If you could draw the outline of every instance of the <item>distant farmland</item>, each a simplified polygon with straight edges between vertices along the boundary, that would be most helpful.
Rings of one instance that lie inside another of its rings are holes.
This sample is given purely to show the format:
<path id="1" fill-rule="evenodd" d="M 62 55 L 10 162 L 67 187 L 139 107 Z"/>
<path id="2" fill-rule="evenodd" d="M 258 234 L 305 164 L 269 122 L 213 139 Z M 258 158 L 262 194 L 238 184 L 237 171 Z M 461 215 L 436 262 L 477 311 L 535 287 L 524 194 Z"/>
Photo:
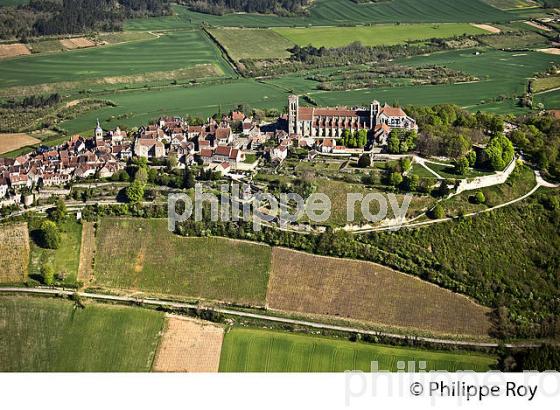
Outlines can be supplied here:
<path id="1" fill-rule="evenodd" d="M 458 23 L 434 24 L 407 24 L 391 25 L 387 24 L 367 26 L 345 27 L 320 27 L 298 28 L 275 28 L 274 31 L 292 42 L 301 46 L 312 45 L 316 47 L 340 47 L 355 42 L 359 42 L 366 46 L 391 45 L 399 44 L 411 41 L 424 40 L 432 38 L 446 38 L 466 34 L 485 34 L 489 32 L 468 24 Z"/>
<path id="2" fill-rule="evenodd" d="M 30 252 L 29 239 L 27 224 L 23 224 L 7 225 L 0 225 L 0 283 L 20 282 L 24 281 L 28 274 L 29 252 Z"/>
<path id="3" fill-rule="evenodd" d="M 231 73 L 231 70 L 219 53 L 218 49 L 202 31 L 198 30 L 164 32 L 159 37 L 141 41 L 48 54 L 41 54 L 0 61 L 0 87 L 16 87 L 49 83 L 78 81 L 112 77 L 138 76 L 145 73 L 177 70 L 207 64 L 216 65 L 220 71 Z"/>
<path id="4" fill-rule="evenodd" d="M 397 362 L 403 362 L 405 366 L 412 360 L 417 367 L 420 361 L 426 361 L 426 370 L 455 371 L 465 370 L 486 371 L 495 363 L 495 359 L 490 356 L 468 353 L 452 353 L 436 352 L 417 349 L 351 342 L 327 338 L 253 329 L 234 328 L 225 335 L 220 362 L 220 372 L 340 372 L 352 370 L 371 371 L 371 361 L 378 361 L 380 371 L 398 371 Z"/>
<path id="5" fill-rule="evenodd" d="M 281 248 L 273 248 L 272 269 L 267 298 L 267 305 L 272 309 L 354 319 L 388 326 L 429 331 L 443 334 L 481 336 L 487 335 L 490 327 L 487 315 L 489 309 L 478 305 L 465 297 L 443 289 L 414 277 L 402 274 L 377 264 L 351 260 L 316 256 Z"/>
<path id="6" fill-rule="evenodd" d="M 216 28 L 208 30 L 226 51 L 233 60 L 238 61 L 244 59 L 286 58 L 291 55 L 287 50 L 294 46 L 294 42 L 284 37 L 273 30 L 263 29 Z"/>
<path id="7" fill-rule="evenodd" d="M 159 312 L 136 308 L 88 303 L 85 309 L 76 308 L 72 302 L 53 299 L 18 297 L 1 297 L 0 302 L 0 332 L 3 336 L 0 352 L 0 371 L 8 372 L 75 371 L 89 372 L 108 371 L 125 371 L 134 372 L 150 370 L 163 324 L 163 314 Z"/>
<path id="8" fill-rule="evenodd" d="M 93 285 L 108 288 L 217 300 L 245 304 L 264 305 L 270 262 L 270 247 L 261 245 L 219 238 L 186 238 L 175 235 L 167 230 L 167 219 L 135 219 L 103 218 L 97 231 L 95 266 L 94 271 L 95 281 Z"/>

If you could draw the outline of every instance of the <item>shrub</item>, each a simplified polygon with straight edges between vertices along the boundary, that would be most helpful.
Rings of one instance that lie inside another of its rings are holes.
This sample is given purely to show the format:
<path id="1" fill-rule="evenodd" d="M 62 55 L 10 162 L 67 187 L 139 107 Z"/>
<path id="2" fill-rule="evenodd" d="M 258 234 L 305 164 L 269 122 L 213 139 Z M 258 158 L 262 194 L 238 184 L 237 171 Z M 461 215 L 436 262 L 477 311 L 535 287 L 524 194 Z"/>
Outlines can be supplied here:
<path id="1" fill-rule="evenodd" d="M 371 159 L 369 155 L 365 154 L 364 154 L 359 158 L 358 163 L 358 167 L 361 168 L 366 168 L 371 166 Z"/>
<path id="2" fill-rule="evenodd" d="M 50 286 L 54 283 L 54 269 L 51 263 L 45 263 L 41 268 L 41 274 L 42 280 L 45 285 Z"/>
<path id="3" fill-rule="evenodd" d="M 430 215 L 432 218 L 433 219 L 441 219 L 445 218 L 445 211 L 442 205 L 441 204 L 437 204 L 432 210 L 430 214 Z"/>
<path id="4" fill-rule="evenodd" d="M 474 201 L 479 204 L 482 204 L 486 202 L 486 199 L 484 193 L 480 191 L 479 191 L 475 194 L 474 199 Z"/>

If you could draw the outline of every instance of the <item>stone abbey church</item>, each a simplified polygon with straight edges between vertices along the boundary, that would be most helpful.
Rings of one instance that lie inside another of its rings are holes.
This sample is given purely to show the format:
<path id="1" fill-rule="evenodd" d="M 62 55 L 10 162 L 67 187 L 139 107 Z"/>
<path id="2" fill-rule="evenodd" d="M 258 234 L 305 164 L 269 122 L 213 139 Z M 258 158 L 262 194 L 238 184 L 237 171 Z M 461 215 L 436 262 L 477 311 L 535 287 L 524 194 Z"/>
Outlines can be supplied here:
<path id="1" fill-rule="evenodd" d="M 288 132 L 302 137 L 323 138 L 337 138 L 342 136 L 345 129 L 352 132 L 364 129 L 371 131 L 377 143 L 384 144 L 392 128 L 412 130 L 417 130 L 416 121 L 410 117 L 400 107 L 393 107 L 386 104 L 382 106 L 378 101 L 373 101 L 369 107 L 337 107 L 333 108 L 323 107 L 299 107 L 299 96 L 291 95 L 288 99 Z"/>

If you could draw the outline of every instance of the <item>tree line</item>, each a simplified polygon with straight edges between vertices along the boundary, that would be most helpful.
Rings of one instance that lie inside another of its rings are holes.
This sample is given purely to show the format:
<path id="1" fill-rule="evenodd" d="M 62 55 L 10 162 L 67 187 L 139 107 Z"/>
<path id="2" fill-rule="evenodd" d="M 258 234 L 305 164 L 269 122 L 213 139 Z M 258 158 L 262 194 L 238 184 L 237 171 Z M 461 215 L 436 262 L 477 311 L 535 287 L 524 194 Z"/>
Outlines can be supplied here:
<path id="1" fill-rule="evenodd" d="M 189 9 L 207 14 L 220 15 L 233 12 L 259 13 L 264 14 L 274 14 L 280 16 L 285 16 L 302 15 L 307 14 L 305 7 L 311 2 L 308 0 L 179 0 L 178 3 L 186 5 Z"/>
<path id="2" fill-rule="evenodd" d="M 156 16 L 167 15 L 171 13 L 169 0 L 64 0 L 60 1 L 50 0 L 30 0 L 28 4 L 12 7 L 2 7 L 0 15 L 0 39 L 19 39 L 24 42 L 30 37 L 49 35 L 78 34 L 94 31 L 121 31 L 123 22 L 127 18 L 146 16 Z"/>

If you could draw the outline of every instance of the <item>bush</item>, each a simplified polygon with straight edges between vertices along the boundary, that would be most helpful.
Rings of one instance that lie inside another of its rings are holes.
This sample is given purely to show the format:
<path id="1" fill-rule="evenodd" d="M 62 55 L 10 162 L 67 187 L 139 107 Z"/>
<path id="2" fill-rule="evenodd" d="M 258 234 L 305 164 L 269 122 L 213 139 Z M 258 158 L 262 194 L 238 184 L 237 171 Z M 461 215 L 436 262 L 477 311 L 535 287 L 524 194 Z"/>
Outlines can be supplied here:
<path id="1" fill-rule="evenodd" d="M 403 175 L 397 172 L 393 172 L 390 176 L 389 180 L 389 184 L 393 186 L 398 187 L 403 181 Z"/>
<path id="2" fill-rule="evenodd" d="M 45 263 L 41 268 L 41 274 L 42 280 L 45 285 L 50 286 L 54 283 L 54 269 L 51 263 Z"/>
<path id="3" fill-rule="evenodd" d="M 445 218 L 445 211 L 442 205 L 439 204 L 435 206 L 430 213 L 430 215 L 432 218 L 433 219 L 441 219 Z"/>
<path id="4" fill-rule="evenodd" d="M 486 199 L 484 193 L 480 191 L 479 191 L 475 194 L 474 199 L 475 203 L 480 204 L 482 204 L 486 202 Z"/>
<path id="5" fill-rule="evenodd" d="M 364 154 L 359 158 L 358 163 L 358 167 L 361 168 L 367 168 L 371 166 L 371 159 L 369 155 L 365 154 Z"/>

